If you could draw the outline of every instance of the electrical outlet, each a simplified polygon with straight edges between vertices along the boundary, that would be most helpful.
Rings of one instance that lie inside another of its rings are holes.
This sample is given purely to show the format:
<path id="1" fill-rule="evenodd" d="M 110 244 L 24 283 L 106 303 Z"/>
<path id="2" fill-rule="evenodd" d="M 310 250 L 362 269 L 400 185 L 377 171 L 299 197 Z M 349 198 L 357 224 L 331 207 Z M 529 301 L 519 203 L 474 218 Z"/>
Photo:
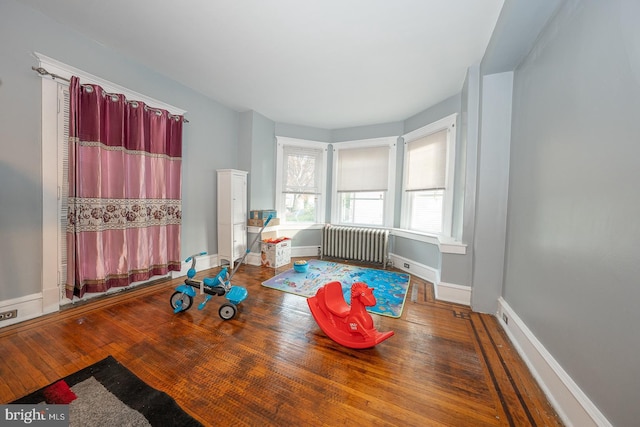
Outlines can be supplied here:
<path id="1" fill-rule="evenodd" d="M 502 313 L 502 317 L 505 324 L 508 324 L 508 316 L 504 313 Z"/>
<path id="2" fill-rule="evenodd" d="M 13 309 L 15 310 L 12 310 L 0 313 L 0 321 L 4 320 L 8 320 L 17 317 L 17 309 Z"/>
<path id="3" fill-rule="evenodd" d="M 408 263 L 404 263 L 404 268 L 410 269 L 408 268 L 410 268 L 410 264 Z"/>

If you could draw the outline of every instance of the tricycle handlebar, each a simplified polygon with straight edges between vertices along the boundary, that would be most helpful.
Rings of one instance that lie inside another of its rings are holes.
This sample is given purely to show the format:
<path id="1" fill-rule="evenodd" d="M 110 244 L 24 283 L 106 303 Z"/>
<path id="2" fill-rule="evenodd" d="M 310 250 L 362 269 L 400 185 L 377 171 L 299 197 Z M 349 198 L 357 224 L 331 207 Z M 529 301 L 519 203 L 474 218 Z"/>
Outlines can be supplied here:
<path id="1" fill-rule="evenodd" d="M 192 262 L 190 269 L 194 270 L 195 272 L 196 261 L 196 257 L 198 256 L 205 255 L 207 252 L 204 251 L 190 256 L 184 261 L 187 262 Z"/>

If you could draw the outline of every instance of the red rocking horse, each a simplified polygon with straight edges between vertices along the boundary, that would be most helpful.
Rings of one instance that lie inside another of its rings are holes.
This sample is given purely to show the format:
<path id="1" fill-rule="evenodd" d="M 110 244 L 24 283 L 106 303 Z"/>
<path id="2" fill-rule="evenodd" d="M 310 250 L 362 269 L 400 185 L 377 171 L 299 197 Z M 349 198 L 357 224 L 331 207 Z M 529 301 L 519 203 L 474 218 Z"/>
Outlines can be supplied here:
<path id="1" fill-rule="evenodd" d="M 315 296 L 307 299 L 310 310 L 314 318 L 322 330 L 333 340 L 344 346 L 359 349 L 372 347 L 394 335 L 393 331 L 381 333 L 375 329 L 372 317 L 366 310 L 365 306 L 374 306 L 376 301 L 372 288 L 361 282 L 353 283 L 351 290 L 351 306 L 347 304 L 343 296 L 341 282 L 334 281 L 327 284 L 318 290 Z"/>

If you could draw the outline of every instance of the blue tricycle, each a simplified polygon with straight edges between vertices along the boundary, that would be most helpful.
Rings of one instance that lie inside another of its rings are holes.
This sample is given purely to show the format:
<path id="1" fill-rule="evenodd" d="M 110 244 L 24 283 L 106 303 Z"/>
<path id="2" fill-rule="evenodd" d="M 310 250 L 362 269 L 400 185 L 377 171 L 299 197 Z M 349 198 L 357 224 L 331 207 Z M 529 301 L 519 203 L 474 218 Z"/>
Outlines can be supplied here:
<path id="1" fill-rule="evenodd" d="M 218 312 L 220 317 L 224 320 L 229 320 L 235 317 L 237 313 L 237 307 L 241 302 L 245 300 L 248 294 L 246 288 L 238 286 L 231 286 L 231 279 L 250 251 L 250 248 L 254 245 L 264 229 L 272 218 L 271 214 L 265 222 L 264 225 L 250 246 L 248 246 L 242 258 L 229 275 L 228 267 L 223 267 L 219 273 L 214 277 L 208 277 L 200 281 L 194 279 L 196 272 L 196 257 L 207 254 L 204 252 L 195 254 L 187 258 L 185 262 L 191 262 L 191 266 L 187 273 L 187 277 L 182 285 L 178 286 L 170 299 L 170 304 L 175 313 L 183 312 L 191 308 L 196 293 L 195 289 L 199 289 L 200 294 L 206 294 L 204 301 L 199 304 L 198 309 L 202 310 L 213 296 L 225 296 L 227 301 L 221 305 Z"/>
<path id="2" fill-rule="evenodd" d="M 191 262 L 191 268 L 188 270 L 187 277 L 182 285 L 178 286 L 170 299 L 170 303 L 175 313 L 186 311 L 191 308 L 196 293 L 196 289 L 200 289 L 200 294 L 206 294 L 204 301 L 199 304 L 198 309 L 202 310 L 213 296 L 226 296 L 227 301 L 220 306 L 219 310 L 219 314 L 222 319 L 227 320 L 231 319 L 237 314 L 237 305 L 247 297 L 248 293 L 245 288 L 231 285 L 227 266 L 225 267 L 214 277 L 208 277 L 200 281 L 194 279 L 196 272 L 196 257 L 207 254 L 205 251 L 188 257 L 184 262 Z"/>

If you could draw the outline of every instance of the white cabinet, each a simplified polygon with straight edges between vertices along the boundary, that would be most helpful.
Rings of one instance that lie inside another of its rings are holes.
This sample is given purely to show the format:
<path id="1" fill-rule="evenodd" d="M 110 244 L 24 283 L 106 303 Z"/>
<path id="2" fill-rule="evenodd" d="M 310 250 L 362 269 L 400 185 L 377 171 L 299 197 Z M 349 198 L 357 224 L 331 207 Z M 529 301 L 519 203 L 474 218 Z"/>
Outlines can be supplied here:
<path id="1" fill-rule="evenodd" d="M 221 265 L 227 264 L 233 267 L 235 261 L 242 257 L 246 251 L 247 239 L 247 230 L 246 226 L 247 218 L 247 172 L 231 169 L 217 170 L 217 185 L 218 249 L 218 260 Z"/>

